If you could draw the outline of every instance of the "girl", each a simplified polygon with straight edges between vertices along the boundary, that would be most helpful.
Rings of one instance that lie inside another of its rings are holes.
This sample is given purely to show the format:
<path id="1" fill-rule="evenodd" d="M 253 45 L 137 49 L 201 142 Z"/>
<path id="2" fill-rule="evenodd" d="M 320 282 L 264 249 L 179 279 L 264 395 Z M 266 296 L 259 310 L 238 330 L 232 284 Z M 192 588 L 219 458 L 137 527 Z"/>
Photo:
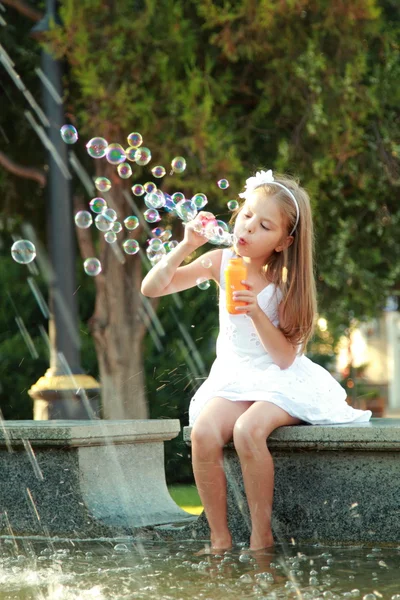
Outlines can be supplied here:
<path id="1" fill-rule="evenodd" d="M 313 265 L 314 239 L 310 201 L 307 193 L 294 179 L 287 176 L 273 176 L 272 171 L 262 171 L 247 180 L 245 190 L 240 196 L 246 201 L 234 212 L 234 243 L 232 248 L 212 250 L 186 266 L 178 267 L 184 259 L 207 241 L 197 230 L 199 222 L 215 217 L 210 213 L 201 212 L 185 228 L 184 240 L 149 271 L 142 284 L 142 293 L 147 296 L 158 297 L 195 286 L 199 278 L 214 279 L 220 286 L 219 314 L 220 328 L 217 344 L 217 356 L 208 377 L 192 398 L 189 409 L 194 477 L 210 528 L 212 550 L 219 551 L 231 547 L 232 541 L 227 522 L 226 479 L 223 467 L 223 448 L 232 438 L 240 460 L 251 519 L 250 550 L 258 550 L 274 545 L 271 524 L 274 478 L 274 464 L 265 440 L 278 427 L 303 423 L 326 424 L 368 421 L 373 413 L 352 408 L 346 403 L 346 392 L 325 369 L 309 360 L 304 354 L 308 342 L 312 335 L 316 310 L 316 290 Z M 237 315 L 230 315 L 226 309 L 224 274 L 228 259 L 241 255 L 247 267 L 246 289 L 236 293 L 236 300 L 247 303 L 237 308 Z M 206 268 L 205 258 L 211 259 L 211 268 Z"/>

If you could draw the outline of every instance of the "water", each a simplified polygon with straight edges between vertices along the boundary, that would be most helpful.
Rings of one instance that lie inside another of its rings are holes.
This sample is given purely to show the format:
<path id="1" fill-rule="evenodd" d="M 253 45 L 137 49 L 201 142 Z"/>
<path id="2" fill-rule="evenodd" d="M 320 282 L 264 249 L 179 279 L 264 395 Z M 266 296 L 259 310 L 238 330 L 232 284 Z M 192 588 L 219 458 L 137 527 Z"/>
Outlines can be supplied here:
<path id="1" fill-rule="evenodd" d="M 205 545 L 200 542 L 163 542 L 87 543 L 68 541 L 46 544 L 9 539 L 0 541 L 0 600 L 155 600 L 220 600 L 228 598 L 232 600 L 323 599 L 357 598 L 367 600 L 378 598 L 400 600 L 400 556 L 400 548 L 324 547 L 318 544 L 312 545 L 278 546 L 268 551 L 251 555 L 242 545 L 236 545 L 231 551 L 215 555 L 196 555 Z"/>

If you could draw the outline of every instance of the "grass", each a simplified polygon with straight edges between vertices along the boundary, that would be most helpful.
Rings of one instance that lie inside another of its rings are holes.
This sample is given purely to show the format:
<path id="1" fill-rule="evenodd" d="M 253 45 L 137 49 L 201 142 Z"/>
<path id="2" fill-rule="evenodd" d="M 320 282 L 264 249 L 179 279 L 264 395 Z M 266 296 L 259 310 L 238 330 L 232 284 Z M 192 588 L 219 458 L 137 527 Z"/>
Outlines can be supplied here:
<path id="1" fill-rule="evenodd" d="M 169 493 L 175 502 L 184 510 L 192 514 L 199 515 L 203 510 L 202 504 L 195 486 L 190 484 L 188 485 L 178 484 L 180 485 L 172 485 L 168 486 Z"/>

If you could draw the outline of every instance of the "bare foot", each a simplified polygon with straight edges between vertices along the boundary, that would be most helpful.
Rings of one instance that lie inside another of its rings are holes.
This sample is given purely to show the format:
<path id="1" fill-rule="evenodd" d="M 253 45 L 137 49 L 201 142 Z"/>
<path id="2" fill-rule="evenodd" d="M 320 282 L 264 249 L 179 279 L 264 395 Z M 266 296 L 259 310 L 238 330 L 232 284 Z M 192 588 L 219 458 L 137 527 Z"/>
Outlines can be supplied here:
<path id="1" fill-rule="evenodd" d="M 195 554 L 197 555 L 216 554 L 232 549 L 232 541 L 231 537 L 223 538 L 215 538 L 211 537 L 211 545 L 206 545 L 204 549 Z"/>
<path id="2" fill-rule="evenodd" d="M 253 552 L 266 549 L 274 546 L 274 541 L 272 533 L 271 535 L 262 538 L 250 539 L 250 546 L 249 550 Z"/>

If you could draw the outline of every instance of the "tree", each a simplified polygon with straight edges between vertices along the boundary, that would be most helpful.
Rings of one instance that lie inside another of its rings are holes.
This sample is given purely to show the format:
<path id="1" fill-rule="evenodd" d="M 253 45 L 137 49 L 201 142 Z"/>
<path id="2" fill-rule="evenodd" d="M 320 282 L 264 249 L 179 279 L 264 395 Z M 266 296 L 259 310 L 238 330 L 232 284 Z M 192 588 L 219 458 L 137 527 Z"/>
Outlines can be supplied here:
<path id="1" fill-rule="evenodd" d="M 397 230 L 399 215 L 395 192 L 399 185 L 399 150 L 398 83 L 400 67 L 396 58 L 400 10 L 395 2 L 372 0 L 351 2 L 332 1 L 275 3 L 270 0 L 227 3 L 176 0 L 116 2 L 100 0 L 62 0 L 60 11 L 64 26 L 55 28 L 48 40 L 49 48 L 68 63 L 66 82 L 68 114 L 84 140 L 98 135 L 123 144 L 129 131 L 139 130 L 154 154 L 152 164 L 163 164 L 177 154 L 186 156 L 189 166 L 185 176 L 165 179 L 164 190 L 207 193 L 212 211 L 222 211 L 227 197 L 216 188 L 215 181 L 225 175 L 236 193 L 250 172 L 262 166 L 298 174 L 312 195 L 317 235 L 317 269 L 320 311 L 337 331 L 346 329 L 350 317 L 366 318 L 379 314 L 386 297 L 398 285 L 400 252 Z M 141 349 L 144 334 L 142 301 L 139 292 L 142 270 L 140 255 L 128 257 L 122 265 L 104 240 L 80 239 L 83 257 L 96 252 L 103 262 L 103 274 L 96 279 L 96 308 L 91 322 L 98 355 L 106 405 L 109 401 L 117 412 L 106 409 L 107 416 L 135 416 L 128 408 L 143 397 Z M 131 212 L 129 184 L 116 177 L 113 169 L 104 163 L 96 163 L 96 172 L 110 176 L 114 184 L 107 199 L 115 208 L 121 220 Z M 142 227 L 131 233 L 144 249 L 148 232 Z M 144 182 L 150 175 L 136 168 L 133 179 Z"/>

